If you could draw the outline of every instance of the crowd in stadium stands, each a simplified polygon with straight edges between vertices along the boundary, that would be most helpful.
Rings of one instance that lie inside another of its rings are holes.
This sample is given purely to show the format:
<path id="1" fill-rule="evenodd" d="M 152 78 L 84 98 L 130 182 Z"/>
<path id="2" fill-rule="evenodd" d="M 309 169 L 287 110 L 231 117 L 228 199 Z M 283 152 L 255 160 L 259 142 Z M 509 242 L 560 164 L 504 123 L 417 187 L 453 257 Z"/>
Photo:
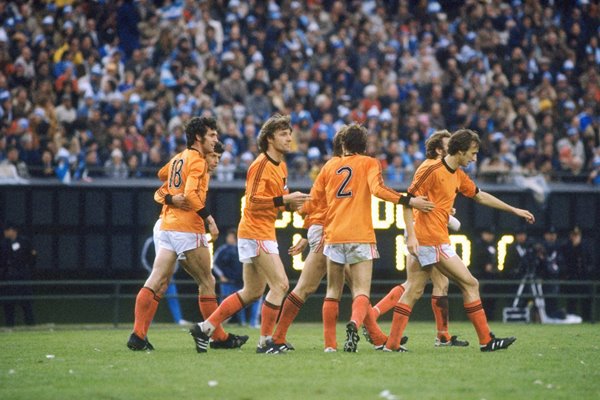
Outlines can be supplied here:
<path id="1" fill-rule="evenodd" d="M 366 125 L 370 131 L 368 153 L 380 160 L 389 184 L 407 182 L 424 157 L 424 141 L 434 130 L 471 127 L 483 137 L 478 163 L 468 171 L 489 182 L 514 182 L 542 186 L 551 180 L 600 184 L 600 14 L 598 1 L 513 0 L 379 1 L 142 0 L 52 1 L 17 0 L 0 4 L 0 178 L 57 177 L 65 182 L 110 177 L 116 179 L 150 177 L 177 152 L 186 147 L 182 125 L 194 115 L 214 115 L 218 120 L 221 139 L 227 147 L 215 177 L 222 182 L 245 177 L 245 170 L 257 155 L 256 136 L 261 123 L 275 112 L 291 115 L 294 128 L 293 150 L 287 159 L 291 178 L 313 178 L 330 155 L 332 137 L 339 126 L 354 121 Z"/>

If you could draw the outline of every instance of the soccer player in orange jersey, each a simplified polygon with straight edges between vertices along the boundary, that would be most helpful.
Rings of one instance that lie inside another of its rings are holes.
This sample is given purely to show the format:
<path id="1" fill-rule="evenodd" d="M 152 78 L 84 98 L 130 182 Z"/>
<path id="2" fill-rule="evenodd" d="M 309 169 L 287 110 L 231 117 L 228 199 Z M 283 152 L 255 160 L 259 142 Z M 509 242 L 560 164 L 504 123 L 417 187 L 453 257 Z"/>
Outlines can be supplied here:
<path id="1" fill-rule="evenodd" d="M 436 321 L 437 333 L 434 346 L 468 346 L 468 341 L 460 340 L 455 336 L 449 334 L 449 313 L 448 296 L 449 279 L 435 268 L 432 268 L 430 277 L 433 285 L 431 304 L 432 310 Z M 441 130 L 436 132 L 429 137 L 426 142 L 426 155 L 427 159 L 424 163 L 428 165 L 434 164 L 438 160 L 446 156 L 448 144 L 451 134 L 446 130 Z M 374 318 L 378 318 L 394 307 L 404 292 L 405 291 L 406 281 L 403 284 L 395 286 L 385 297 L 372 308 L 374 314 Z M 460 222 L 450 214 L 449 228 L 453 230 L 458 230 Z M 372 340 L 368 332 L 363 329 L 367 340 Z M 418 263 L 418 260 L 413 258 L 412 263 Z M 410 273 L 411 269 L 407 269 L 407 274 Z"/>
<path id="2" fill-rule="evenodd" d="M 413 212 L 407 208 L 403 212 L 406 224 L 408 250 L 411 255 L 407 266 L 410 270 L 406 290 L 395 307 L 391 331 L 383 351 L 407 351 L 399 343 L 409 318 L 414 304 L 421 296 L 426 283 L 430 277 L 433 266 L 457 284 L 462 292 L 465 310 L 477 333 L 481 351 L 494 351 L 507 348 L 515 341 L 515 337 L 497 338 L 490 331 L 480 298 L 478 282 L 453 250 L 449 242 L 447 223 L 456 196 L 459 192 L 481 204 L 511 213 L 524 219 L 529 223 L 535 223 L 534 215 L 527 210 L 516 208 L 479 189 L 460 167 L 465 167 L 470 163 L 476 161 L 480 143 L 479 136 L 473 131 L 466 129 L 460 129 L 451 136 L 448 146 L 448 153 L 442 160 L 419 167 L 408 190 L 409 195 L 425 195 L 436 205 L 432 212 L 425 214 L 418 211 Z M 418 263 L 412 261 L 416 256 Z"/>
<path id="3" fill-rule="evenodd" d="M 307 237 L 303 237 L 300 241 L 290 248 L 288 252 L 292 256 L 301 253 L 308 244 L 310 249 L 297 284 L 287 297 L 284 303 L 277 327 L 273 336 L 273 342 L 281 352 L 289 349 L 289 345 L 286 341 L 287 330 L 297 315 L 307 297 L 315 292 L 327 271 L 327 260 L 323 253 L 323 246 L 324 242 L 323 229 L 327 211 L 327 205 L 325 197 L 318 197 L 315 193 L 315 187 L 321 187 L 323 178 L 327 174 L 319 174 L 311 191 L 311 201 L 307 202 L 300 211 L 305 215 L 304 227 L 307 231 Z M 336 335 L 336 325 L 339 308 L 339 298 L 331 298 L 326 296 L 322 309 L 324 328 L 324 344 L 325 352 L 337 352 Z M 327 164 L 335 162 L 343 153 L 343 136 L 348 126 L 344 125 L 335 135 L 333 141 L 333 158 L 327 162 L 324 168 L 328 168 Z M 370 337 L 376 346 L 385 343 L 387 336 L 381 331 L 373 319 L 373 325 Z M 411 200 L 417 205 L 422 204 L 427 207 L 433 203 L 417 198 Z"/>
<path id="4" fill-rule="evenodd" d="M 286 340 L 287 330 L 294 320 L 308 296 L 315 292 L 326 273 L 326 259 L 323 253 L 323 228 L 327 207 L 325 199 L 314 197 L 314 186 L 311 192 L 311 201 L 305 203 L 299 212 L 305 216 L 303 238 L 289 249 L 288 253 L 293 256 L 301 253 L 308 244 L 310 251 L 305 260 L 303 269 L 296 285 L 286 298 L 283 304 L 281 314 L 273 336 L 274 351 L 294 350 Z M 342 156 L 342 139 L 346 126 L 344 126 L 336 134 L 333 139 L 333 157 L 326 164 Z M 335 322 L 333 327 L 324 325 L 325 349 L 335 348 Z M 340 300 L 325 298 L 323 313 L 329 312 L 332 305 L 337 306 Z M 333 329 L 333 347 L 330 340 L 332 327 Z M 337 322 L 337 312 L 332 310 L 335 314 L 335 319 Z M 329 304 L 332 300 L 336 304 Z"/>
<path id="5" fill-rule="evenodd" d="M 257 349 L 257 353 L 271 353 L 274 349 L 271 338 L 279 311 L 289 286 L 284 267 L 279 255 L 275 231 L 275 221 L 279 212 L 286 209 L 294 211 L 300 208 L 311 196 L 300 192 L 289 193 L 287 185 L 287 169 L 283 159 L 290 150 L 292 130 L 288 116 L 275 115 L 267 120 L 262 127 L 258 137 L 258 145 L 261 153 L 249 168 L 246 181 L 246 201 L 238 230 L 238 247 L 240 260 L 243 264 L 243 277 L 244 285 L 241 290 L 227 297 L 213 314 L 205 321 L 194 326 L 190 331 L 196 345 L 197 352 L 201 353 L 206 352 L 209 340 L 220 323 L 250 303 L 262 296 L 267 285 L 269 289 L 262 307 L 261 333 Z"/>
<path id="6" fill-rule="evenodd" d="M 157 191 L 156 197 L 164 197 L 166 204 L 163 214 L 159 237 L 159 249 L 154 262 L 151 274 L 136 297 L 134 329 L 126 345 L 133 350 L 153 350 L 152 345 L 148 341 L 146 335 L 161 298 L 172 276 L 177 258 L 185 255 L 186 263 L 186 271 L 198 282 L 200 296 L 212 294 L 216 308 L 215 282 L 210 270 L 210 257 L 205 227 L 206 222 L 214 239 L 219 233 L 214 220 L 205 208 L 206 194 L 208 183 L 208 166 L 204 156 L 213 152 L 218 138 L 215 119 L 210 118 L 193 118 L 185 128 L 188 148 L 171 159 L 167 168 L 166 192 Z M 175 207 L 171 198 L 183 194 L 190 207 Z M 228 335 L 223 332 L 218 340 L 223 341 L 229 340 Z M 164 177 L 164 171 L 160 175 Z M 202 300 L 200 304 L 202 310 Z"/>
<path id="7" fill-rule="evenodd" d="M 344 285 L 344 265 L 349 263 L 349 278 L 353 299 L 351 320 L 346 327 L 346 340 L 343 351 L 356 352 L 359 339 L 357 330 L 362 324 L 370 308 L 369 301 L 373 259 L 378 258 L 376 243 L 371 214 L 371 195 L 399 204 L 402 195 L 384 185 L 380 165 L 376 159 L 364 155 L 366 150 L 367 134 L 366 128 L 356 125 L 350 125 L 343 136 L 344 156 L 330 163 L 321 172 L 323 185 L 315 185 L 315 197 L 326 197 L 327 211 L 325 226 L 325 245 L 323 253 L 327 256 L 327 297 L 339 299 Z"/>

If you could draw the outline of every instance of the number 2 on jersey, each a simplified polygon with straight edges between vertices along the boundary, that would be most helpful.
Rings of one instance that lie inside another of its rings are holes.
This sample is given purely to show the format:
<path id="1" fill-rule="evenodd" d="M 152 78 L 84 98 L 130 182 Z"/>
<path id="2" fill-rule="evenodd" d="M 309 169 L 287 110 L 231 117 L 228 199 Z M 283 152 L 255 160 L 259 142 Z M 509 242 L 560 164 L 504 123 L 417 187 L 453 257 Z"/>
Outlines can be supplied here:
<path id="1" fill-rule="evenodd" d="M 344 173 L 345 177 L 343 181 L 339 187 L 336 194 L 337 197 L 340 198 L 352 197 L 352 191 L 350 190 L 346 191 L 346 188 L 349 183 L 352 176 L 352 168 L 345 166 L 336 171 L 336 174 L 340 175 Z"/>
<path id="2" fill-rule="evenodd" d="M 178 188 L 182 185 L 182 180 L 181 171 L 184 163 L 183 159 L 177 159 L 173 161 L 171 169 L 171 173 L 169 179 L 169 187 L 173 187 Z"/>

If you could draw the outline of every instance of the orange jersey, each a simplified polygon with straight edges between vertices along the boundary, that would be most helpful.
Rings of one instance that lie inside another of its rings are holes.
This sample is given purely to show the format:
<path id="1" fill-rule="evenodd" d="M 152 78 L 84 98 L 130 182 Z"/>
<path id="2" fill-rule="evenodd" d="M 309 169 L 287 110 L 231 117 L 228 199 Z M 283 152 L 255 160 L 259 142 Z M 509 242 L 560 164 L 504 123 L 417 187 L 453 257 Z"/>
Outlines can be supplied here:
<path id="1" fill-rule="evenodd" d="M 315 187 L 324 187 L 324 183 L 323 181 L 325 174 L 319 173 L 310 192 L 311 200 L 305 203 L 301 211 L 305 216 L 303 228 L 307 229 L 312 225 L 325 225 L 327 210 L 327 200 L 323 193 L 322 195 L 318 195 Z M 340 159 L 340 157 L 332 157 L 324 166 L 321 171 L 327 167 L 327 165 Z"/>
<path id="2" fill-rule="evenodd" d="M 163 218 L 165 214 L 166 210 L 165 196 L 168 194 L 168 184 L 167 180 L 168 176 L 168 170 L 170 163 L 167 163 L 161 168 L 157 174 L 158 179 L 163 182 L 162 186 L 156 191 L 154 197 L 155 201 L 163 205 L 159 218 Z"/>
<path id="3" fill-rule="evenodd" d="M 279 211 L 284 209 L 281 197 L 289 192 L 287 185 L 287 168 L 285 162 L 277 162 L 262 152 L 253 162 L 249 168 L 247 173 L 245 195 L 245 203 L 238 229 L 238 238 L 261 240 L 276 240 L 275 223 Z"/>
<path id="4" fill-rule="evenodd" d="M 187 149 L 172 158 L 167 165 L 167 180 L 155 194 L 155 200 L 164 205 L 164 197 L 168 194 L 172 196 L 182 193 L 192 206 L 192 210 L 187 211 L 168 205 L 163 206 L 161 230 L 198 233 L 205 233 L 205 222 L 196 212 L 205 208 L 208 185 L 208 166 L 201 153 L 194 149 Z"/>
<path id="5" fill-rule="evenodd" d="M 352 155 L 329 161 L 319 174 L 324 174 L 320 183 L 317 177 L 314 188 L 316 197 L 325 196 L 327 204 L 327 211 L 325 223 L 325 243 L 329 244 L 350 243 L 376 243 L 371 214 L 371 199 L 372 195 L 387 201 L 398 203 L 401 198 L 401 194 L 386 186 L 383 181 L 380 162 L 376 159 L 363 155 Z"/>
<path id="6" fill-rule="evenodd" d="M 167 205 L 165 202 L 165 198 L 168 193 L 168 184 L 167 182 L 163 182 L 162 186 L 158 189 L 155 192 L 154 196 L 154 200 L 160 204 L 162 204 L 162 206 L 159 218 L 163 218 L 165 214 L 167 209 Z"/>
<path id="7" fill-rule="evenodd" d="M 413 196 L 426 196 L 428 200 L 434 203 L 435 207 L 431 212 L 425 213 L 415 210 L 415 232 L 419 245 L 432 246 L 450 243 L 447 224 L 456 195 L 460 192 L 467 197 L 472 197 L 477 194 L 478 188 L 462 169 L 452 170 L 444 160 L 435 160 L 427 159 L 418 168 L 411 184 L 408 189 L 408 193 Z"/>

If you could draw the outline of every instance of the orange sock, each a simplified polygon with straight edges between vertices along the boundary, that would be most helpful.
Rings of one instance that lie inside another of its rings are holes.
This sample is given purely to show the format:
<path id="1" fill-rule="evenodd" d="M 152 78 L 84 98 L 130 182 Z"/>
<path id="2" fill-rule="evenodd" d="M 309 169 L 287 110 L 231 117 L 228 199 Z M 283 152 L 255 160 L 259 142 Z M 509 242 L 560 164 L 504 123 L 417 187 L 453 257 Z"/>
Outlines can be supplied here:
<path id="1" fill-rule="evenodd" d="M 323 326 L 324 342 L 324 347 L 326 348 L 330 347 L 337 350 L 336 333 L 336 326 L 338 318 L 339 310 L 339 300 L 332 298 L 325 298 L 322 309 Z"/>
<path id="2" fill-rule="evenodd" d="M 352 305 L 352 314 L 350 320 L 354 322 L 358 328 L 362 325 L 370 307 L 370 301 L 368 296 L 364 295 L 359 295 L 354 298 Z"/>
<path id="3" fill-rule="evenodd" d="M 449 311 L 448 296 L 432 296 L 431 303 L 433 313 L 435 318 L 437 331 L 437 337 L 441 339 L 443 337 L 448 340 L 450 339 L 450 335 L 448 331 L 449 317 Z"/>
<path id="4" fill-rule="evenodd" d="M 261 323 L 260 336 L 272 336 L 273 332 L 281 307 L 282 306 L 275 305 L 265 300 L 263 303 L 261 311 Z"/>
<path id="5" fill-rule="evenodd" d="M 394 307 L 394 311 L 391 329 L 386 345 L 387 349 L 396 350 L 400 347 L 400 342 L 412 311 L 411 307 L 403 303 L 399 303 L 398 305 Z"/>
<path id="6" fill-rule="evenodd" d="M 286 342 L 286 337 L 289 326 L 291 325 L 304 303 L 294 292 L 290 292 L 290 293 L 286 298 L 284 302 L 278 324 L 273 335 L 273 341 L 278 344 L 282 344 Z"/>
<path id="7" fill-rule="evenodd" d="M 396 305 L 404 292 L 405 288 L 401 285 L 398 285 L 392 288 L 388 294 L 373 307 L 378 313 L 377 318 L 386 313 Z"/>
<path id="8" fill-rule="evenodd" d="M 376 313 L 370 305 L 369 305 L 367 314 L 364 320 L 364 325 L 367 330 L 372 341 L 374 346 L 379 346 L 383 344 L 387 341 L 387 337 L 380 328 L 376 321 Z"/>
<path id="9" fill-rule="evenodd" d="M 147 335 L 148 330 L 157 310 L 160 299 L 152 289 L 145 287 L 141 288 L 136 297 L 134 312 L 134 326 L 133 331 L 139 338 L 144 339 Z"/>
<path id="10" fill-rule="evenodd" d="M 479 343 L 483 345 L 488 343 L 491 339 L 490 332 L 485 313 L 480 299 L 473 302 L 463 304 L 468 317 L 472 323 L 477 333 L 479 339 Z"/>
<path id="11" fill-rule="evenodd" d="M 218 305 L 216 296 L 199 296 L 198 298 L 199 306 L 201 314 L 206 321 L 216 309 L 217 311 Z M 221 325 L 217 325 L 211 337 L 216 341 L 223 341 L 227 339 L 228 335 L 224 330 Z"/>
<path id="12" fill-rule="evenodd" d="M 220 326 L 222 322 L 236 313 L 244 307 L 244 305 L 238 293 L 236 292 L 227 297 L 217 308 L 210 316 L 207 320 L 212 326 L 216 327 Z"/>

